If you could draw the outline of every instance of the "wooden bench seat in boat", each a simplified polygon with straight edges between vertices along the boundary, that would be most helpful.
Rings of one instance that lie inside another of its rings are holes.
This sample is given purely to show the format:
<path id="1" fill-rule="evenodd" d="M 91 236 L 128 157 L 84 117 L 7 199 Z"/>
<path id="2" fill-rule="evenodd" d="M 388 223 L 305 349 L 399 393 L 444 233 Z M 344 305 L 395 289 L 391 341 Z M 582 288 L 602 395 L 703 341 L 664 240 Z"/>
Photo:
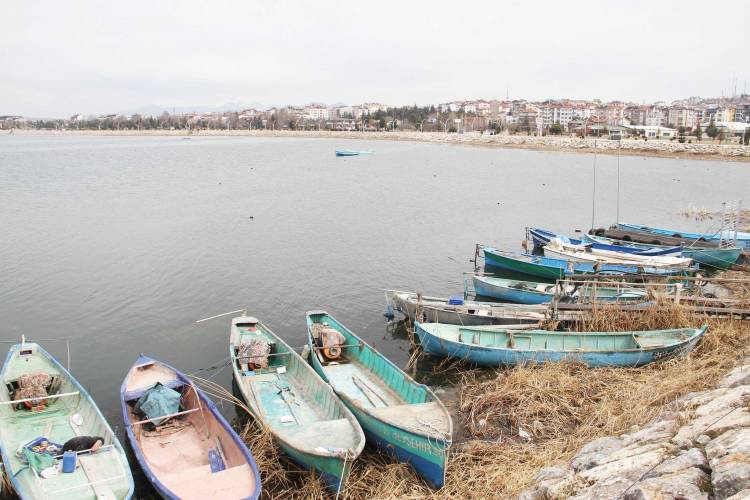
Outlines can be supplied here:
<path id="1" fill-rule="evenodd" d="M 429 402 L 425 403 L 397 405 L 379 408 L 371 408 L 370 413 L 378 419 L 388 422 L 400 427 L 421 432 L 429 432 L 432 430 L 437 430 L 446 435 L 450 432 L 450 425 L 445 414 L 438 403 L 434 402 Z"/>
<path id="2" fill-rule="evenodd" d="M 162 473 L 159 478 L 170 490 L 180 492 L 182 499 L 194 499 L 199 500 L 213 498 L 233 498 L 237 491 L 252 491 L 254 476 L 249 464 L 244 464 L 212 473 L 209 464 L 203 466 L 187 468 L 173 472 Z"/>

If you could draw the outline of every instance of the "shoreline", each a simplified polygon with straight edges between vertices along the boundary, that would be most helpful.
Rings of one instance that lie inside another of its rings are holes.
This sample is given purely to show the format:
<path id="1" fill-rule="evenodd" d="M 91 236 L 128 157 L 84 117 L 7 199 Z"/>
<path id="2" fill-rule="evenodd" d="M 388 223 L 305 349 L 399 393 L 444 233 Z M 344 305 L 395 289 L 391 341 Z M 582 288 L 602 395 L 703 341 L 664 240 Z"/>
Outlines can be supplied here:
<path id="1" fill-rule="evenodd" d="M 655 140 L 649 141 L 626 139 L 621 142 L 607 139 L 560 136 L 540 136 L 460 134 L 446 134 L 438 132 L 408 132 L 404 131 L 386 132 L 306 131 L 240 130 L 202 130 L 198 132 L 183 130 L 69 130 L 62 131 L 14 129 L 13 135 L 36 136 L 94 136 L 191 137 L 271 137 L 382 140 L 475 146 L 481 147 L 574 153 L 617 155 L 619 150 L 619 155 L 741 162 L 750 162 L 750 146 L 710 144 L 694 144 Z M 11 135 L 6 131 L 0 135 Z"/>

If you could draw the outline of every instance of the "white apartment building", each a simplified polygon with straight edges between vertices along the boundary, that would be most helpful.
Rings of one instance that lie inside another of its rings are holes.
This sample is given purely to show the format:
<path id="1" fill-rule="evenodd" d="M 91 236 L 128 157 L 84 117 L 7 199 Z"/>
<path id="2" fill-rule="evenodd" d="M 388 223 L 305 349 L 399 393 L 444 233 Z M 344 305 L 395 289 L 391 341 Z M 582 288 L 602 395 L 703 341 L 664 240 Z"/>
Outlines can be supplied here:
<path id="1" fill-rule="evenodd" d="M 320 105 L 310 105 L 305 107 L 304 114 L 304 119 L 315 120 L 325 120 L 329 119 L 329 111 L 327 107 Z"/>
<path id="2" fill-rule="evenodd" d="M 573 109 L 565 107 L 552 107 L 549 106 L 542 108 L 542 125 L 547 128 L 553 124 L 559 124 L 566 128 L 567 128 L 569 122 L 573 120 Z"/>
<path id="3" fill-rule="evenodd" d="M 698 122 L 698 115 L 696 111 L 692 109 L 681 107 L 676 108 L 670 108 L 668 111 L 667 123 L 672 126 L 677 127 L 685 127 L 692 130 Z"/>
<path id="4" fill-rule="evenodd" d="M 644 125 L 651 127 L 660 127 L 666 124 L 666 117 L 663 111 L 659 108 L 655 106 L 650 106 L 646 111 L 644 122 Z"/>

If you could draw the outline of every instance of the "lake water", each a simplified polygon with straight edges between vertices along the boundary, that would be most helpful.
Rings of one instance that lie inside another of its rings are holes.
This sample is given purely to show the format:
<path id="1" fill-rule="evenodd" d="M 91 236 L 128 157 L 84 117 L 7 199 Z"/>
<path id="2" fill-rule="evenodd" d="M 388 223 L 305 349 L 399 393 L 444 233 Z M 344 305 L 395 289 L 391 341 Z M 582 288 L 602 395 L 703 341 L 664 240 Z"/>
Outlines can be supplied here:
<path id="1" fill-rule="evenodd" d="M 45 338 L 71 339 L 72 371 L 93 396 L 113 426 L 122 429 L 118 398 L 120 382 L 140 351 L 190 372 L 221 362 L 228 354 L 229 316 L 196 325 L 197 319 L 245 307 L 295 347 L 305 344 L 305 311 L 323 307 L 402 367 L 409 358 L 408 340 L 390 335 L 384 316 L 384 288 L 418 289 L 435 296 L 462 292 L 462 272 L 471 271 L 475 242 L 518 250 L 527 224 L 568 233 L 591 226 L 594 156 L 574 154 L 383 141 L 351 141 L 322 139 L 134 137 L 66 137 L 0 135 L 0 296 L 1 340 Z M 749 164 L 624 156 L 620 159 L 621 221 L 700 229 L 717 225 L 717 220 L 697 223 L 679 214 L 691 205 L 720 211 L 722 201 L 741 199 L 750 185 Z M 616 220 L 617 157 L 597 156 L 595 226 L 607 226 Z M 334 158 L 336 148 L 373 150 L 373 156 Z M 206 373 L 229 389 L 232 372 L 227 368 Z M 49 342 L 44 346 L 64 361 L 65 346 Z"/>

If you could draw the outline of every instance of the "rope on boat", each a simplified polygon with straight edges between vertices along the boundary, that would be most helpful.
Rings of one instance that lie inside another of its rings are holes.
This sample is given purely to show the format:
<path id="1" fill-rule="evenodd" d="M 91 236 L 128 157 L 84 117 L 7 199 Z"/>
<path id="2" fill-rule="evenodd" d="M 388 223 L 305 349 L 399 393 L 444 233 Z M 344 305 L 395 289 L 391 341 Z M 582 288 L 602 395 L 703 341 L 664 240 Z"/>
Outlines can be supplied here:
<path id="1" fill-rule="evenodd" d="M 341 478 L 339 481 L 336 493 L 335 500 L 338 500 L 341 490 L 342 482 L 344 481 L 345 473 L 346 466 L 348 457 L 348 450 L 347 453 L 344 453 L 344 458 L 341 476 Z"/>

